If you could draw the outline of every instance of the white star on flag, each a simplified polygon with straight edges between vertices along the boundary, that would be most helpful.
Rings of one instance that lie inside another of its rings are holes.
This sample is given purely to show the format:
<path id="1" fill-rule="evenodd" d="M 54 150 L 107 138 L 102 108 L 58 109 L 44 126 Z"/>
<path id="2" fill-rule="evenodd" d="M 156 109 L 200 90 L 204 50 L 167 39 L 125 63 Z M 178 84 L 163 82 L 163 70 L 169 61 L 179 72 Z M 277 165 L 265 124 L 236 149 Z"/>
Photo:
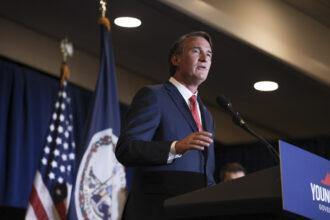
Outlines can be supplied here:
<path id="1" fill-rule="evenodd" d="M 61 165 L 60 167 L 60 171 L 63 172 L 65 172 L 65 166 Z"/>
<path id="2" fill-rule="evenodd" d="M 47 159 L 46 158 L 42 158 L 42 164 L 45 165 L 47 164 Z"/>
<path id="3" fill-rule="evenodd" d="M 47 140 L 49 143 L 52 142 L 52 138 L 53 137 L 49 136 L 48 135 Z"/>
<path id="4" fill-rule="evenodd" d="M 47 155 L 48 154 L 50 153 L 50 149 L 47 145 L 44 149 L 44 151 Z"/>
<path id="5" fill-rule="evenodd" d="M 58 137 L 56 139 L 56 144 L 60 145 L 62 143 L 62 139 Z"/>
<path id="6" fill-rule="evenodd" d="M 49 178 L 52 179 L 56 178 L 55 177 L 55 174 L 52 172 L 49 173 Z"/>
<path id="7" fill-rule="evenodd" d="M 57 162 L 56 161 L 52 161 L 51 164 L 51 165 L 53 168 L 57 167 Z"/>
<path id="8" fill-rule="evenodd" d="M 56 156 L 60 155 L 60 151 L 57 149 L 54 150 L 54 155 Z"/>

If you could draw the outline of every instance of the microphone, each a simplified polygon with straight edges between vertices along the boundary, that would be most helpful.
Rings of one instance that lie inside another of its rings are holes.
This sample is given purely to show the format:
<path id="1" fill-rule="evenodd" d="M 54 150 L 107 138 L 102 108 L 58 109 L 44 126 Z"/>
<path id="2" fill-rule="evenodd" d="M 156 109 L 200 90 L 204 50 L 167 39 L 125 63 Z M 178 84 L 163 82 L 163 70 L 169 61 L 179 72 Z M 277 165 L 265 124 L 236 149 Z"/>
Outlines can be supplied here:
<path id="1" fill-rule="evenodd" d="M 250 134 L 258 139 L 261 143 L 265 145 L 272 155 L 274 159 L 278 164 L 279 162 L 279 157 L 278 153 L 273 146 L 269 143 L 263 138 L 250 129 L 237 111 L 234 110 L 230 101 L 223 95 L 221 95 L 216 98 L 217 103 L 227 112 L 232 116 L 232 119 L 234 123 L 242 128 Z"/>
<path id="2" fill-rule="evenodd" d="M 245 129 L 247 128 L 247 126 L 245 122 L 237 111 L 234 110 L 230 101 L 223 95 L 221 95 L 216 98 L 217 103 L 226 111 L 232 116 L 232 119 L 235 124 Z"/>

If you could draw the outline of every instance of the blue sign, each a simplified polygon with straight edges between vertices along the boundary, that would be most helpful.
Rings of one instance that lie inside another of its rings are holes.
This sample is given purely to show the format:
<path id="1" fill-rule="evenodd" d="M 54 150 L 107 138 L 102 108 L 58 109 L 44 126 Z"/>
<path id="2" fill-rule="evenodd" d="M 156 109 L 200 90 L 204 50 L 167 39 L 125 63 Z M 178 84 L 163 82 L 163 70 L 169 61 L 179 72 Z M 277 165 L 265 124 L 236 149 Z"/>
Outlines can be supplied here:
<path id="1" fill-rule="evenodd" d="M 321 220 L 324 219 L 330 220 L 330 162 L 323 158 L 282 141 L 280 141 L 281 172 L 282 180 L 282 189 L 283 209 L 290 212 L 313 219 Z"/>

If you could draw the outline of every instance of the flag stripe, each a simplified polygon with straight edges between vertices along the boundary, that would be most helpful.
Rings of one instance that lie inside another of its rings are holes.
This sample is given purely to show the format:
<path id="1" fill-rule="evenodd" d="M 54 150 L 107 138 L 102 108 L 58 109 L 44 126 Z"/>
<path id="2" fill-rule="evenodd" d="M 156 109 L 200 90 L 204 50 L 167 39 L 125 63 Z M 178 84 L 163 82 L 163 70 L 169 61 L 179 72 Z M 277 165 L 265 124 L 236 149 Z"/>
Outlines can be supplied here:
<path id="1" fill-rule="evenodd" d="M 56 204 L 56 208 L 60 216 L 60 219 L 65 220 L 66 218 L 66 208 L 63 200 L 62 202 L 61 202 L 58 204 Z"/>
<path id="2" fill-rule="evenodd" d="M 30 200 L 29 202 L 27 212 L 25 218 L 25 220 L 36 220 L 37 218 L 34 212 L 34 210 L 32 206 Z"/>
<path id="3" fill-rule="evenodd" d="M 40 200 L 38 193 L 35 188 L 33 185 L 31 195 L 32 197 L 30 201 L 31 204 L 34 211 L 34 213 L 37 218 L 37 219 L 44 220 L 49 219 L 45 210 Z"/>
<path id="4" fill-rule="evenodd" d="M 50 207 L 53 207 L 53 201 L 50 194 L 48 190 L 44 184 L 40 173 L 38 170 L 36 173 L 34 184 L 34 186 L 41 202 L 45 208 L 45 212 L 47 213 L 48 218 L 53 219 L 59 219 L 59 214 Z"/>

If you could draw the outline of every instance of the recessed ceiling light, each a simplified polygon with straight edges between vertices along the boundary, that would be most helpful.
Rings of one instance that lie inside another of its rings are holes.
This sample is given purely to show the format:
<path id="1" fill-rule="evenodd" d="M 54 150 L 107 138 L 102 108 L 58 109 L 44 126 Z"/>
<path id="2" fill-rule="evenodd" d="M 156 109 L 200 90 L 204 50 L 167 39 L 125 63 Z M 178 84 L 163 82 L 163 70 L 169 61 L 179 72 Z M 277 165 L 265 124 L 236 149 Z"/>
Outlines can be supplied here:
<path id="1" fill-rule="evenodd" d="M 259 91 L 273 91 L 278 89 L 278 84 L 276 82 L 270 81 L 259 81 L 254 84 L 254 88 Z"/>
<path id="2" fill-rule="evenodd" d="M 132 28 L 137 27 L 141 25 L 141 20 L 137 18 L 131 17 L 119 17 L 114 20 L 114 22 L 115 24 L 121 27 Z"/>

